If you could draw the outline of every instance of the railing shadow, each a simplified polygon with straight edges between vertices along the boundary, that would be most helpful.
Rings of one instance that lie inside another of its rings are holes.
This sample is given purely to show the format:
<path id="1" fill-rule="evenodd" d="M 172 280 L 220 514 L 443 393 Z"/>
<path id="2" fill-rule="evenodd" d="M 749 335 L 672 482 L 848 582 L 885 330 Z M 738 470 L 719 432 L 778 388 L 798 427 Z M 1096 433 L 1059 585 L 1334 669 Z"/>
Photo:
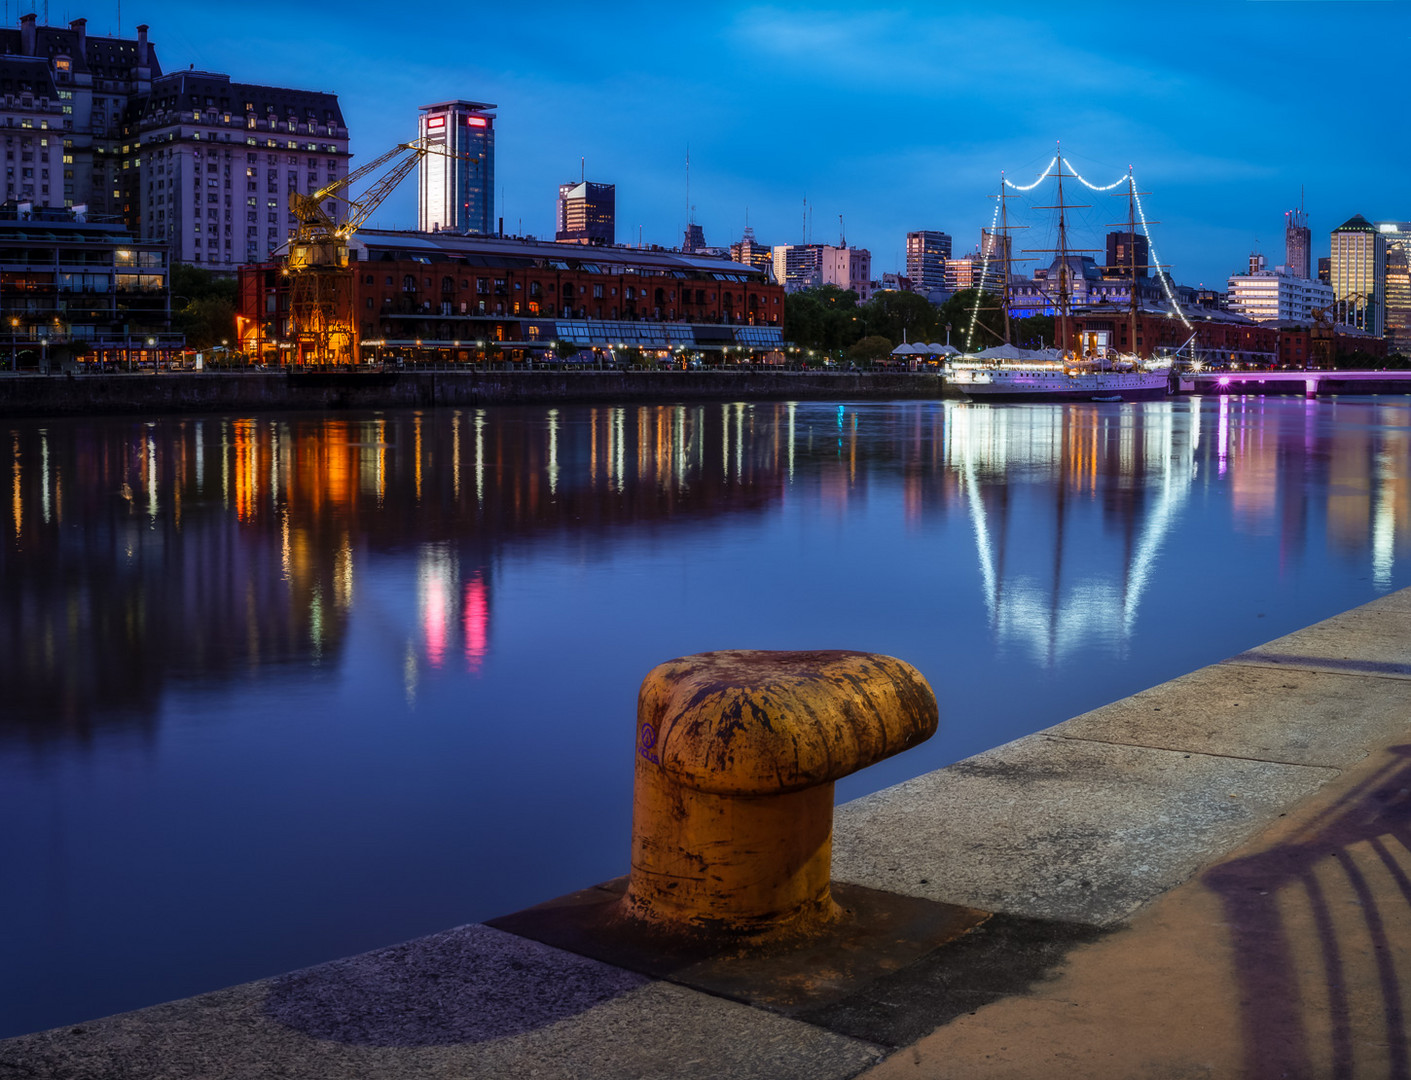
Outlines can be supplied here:
<path id="1" fill-rule="evenodd" d="M 1390 747 L 1383 766 L 1294 839 L 1262 852 L 1213 867 L 1202 879 L 1222 900 L 1232 945 L 1236 988 L 1240 997 L 1245 1078 L 1384 1075 L 1396 1080 L 1410 1079 L 1404 994 L 1409 947 L 1398 948 L 1397 934 L 1411 925 L 1411 746 Z"/>

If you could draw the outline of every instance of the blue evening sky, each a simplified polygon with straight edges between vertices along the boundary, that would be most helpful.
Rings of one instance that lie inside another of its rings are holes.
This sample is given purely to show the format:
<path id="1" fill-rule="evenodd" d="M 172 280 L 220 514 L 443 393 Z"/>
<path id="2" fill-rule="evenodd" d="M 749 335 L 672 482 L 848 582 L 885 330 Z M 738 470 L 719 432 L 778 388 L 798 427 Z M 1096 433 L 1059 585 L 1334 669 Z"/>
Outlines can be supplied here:
<path id="1" fill-rule="evenodd" d="M 579 177 L 581 155 L 589 179 L 616 183 L 618 242 L 678 244 L 687 218 L 685 158 L 690 149 L 690 200 L 709 244 L 738 240 L 747 218 L 764 244 L 800 241 L 805 197 L 812 208 L 812 239 L 836 243 L 841 213 L 849 243 L 872 249 L 874 275 L 902 267 L 905 231 L 927 227 L 952 233 L 958 250 L 972 248 L 989 221 L 1000 170 L 1025 183 L 1047 164 L 1056 138 L 1083 174 L 1107 184 L 1132 164 L 1155 226 L 1157 253 L 1183 284 L 1220 283 L 1256 249 L 1282 263 L 1283 211 L 1297 205 L 1302 184 L 1317 256 L 1327 254 L 1329 230 L 1356 212 L 1374 219 L 1411 219 L 1405 69 L 1411 6 L 1390 2 L 915 4 L 868 11 L 856 3 L 687 3 L 400 5 L 351 0 L 331 6 L 252 0 L 231 4 L 128 0 L 121 7 L 124 35 L 146 21 L 166 71 L 190 64 L 245 80 L 337 91 L 351 132 L 355 165 L 414 135 L 418 105 L 456 97 L 497 102 L 497 206 L 508 231 L 551 236 L 557 184 Z M 386 201 L 373 223 L 388 227 L 415 226 L 415 183 L 409 180 Z M 51 22 L 85 14 L 92 34 L 117 30 L 117 4 L 65 7 L 53 3 Z M 1125 203 L 1094 196 L 1096 233 L 1125 217 Z"/>

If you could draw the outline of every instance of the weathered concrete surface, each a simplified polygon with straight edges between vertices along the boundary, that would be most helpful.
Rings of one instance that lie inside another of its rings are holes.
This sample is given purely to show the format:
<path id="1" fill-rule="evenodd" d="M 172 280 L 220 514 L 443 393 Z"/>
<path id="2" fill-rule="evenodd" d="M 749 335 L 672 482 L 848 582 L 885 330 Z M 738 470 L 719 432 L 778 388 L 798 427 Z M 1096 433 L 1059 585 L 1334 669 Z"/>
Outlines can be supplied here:
<path id="1" fill-rule="evenodd" d="M 1411 681 L 1397 682 L 1284 665 L 1275 668 L 1230 661 L 1184 676 L 1059 725 L 1052 733 L 1069 738 L 1301 765 L 1341 768 L 1353 765 L 1367 754 L 1368 746 L 1401 737 L 1411 713 Z"/>
<path id="2" fill-rule="evenodd" d="M 1101 926 L 1116 923 L 1165 890 L 1189 878 L 1200 866 L 1248 838 L 1263 824 L 1337 775 L 1333 770 L 1067 739 L 1046 734 L 1031 736 L 839 808 L 835 827 L 834 874 L 839 880 L 985 910 Z"/>
<path id="3" fill-rule="evenodd" d="M 1390 596 L 1040 733 L 839 808 L 835 830 L 834 875 L 843 880 L 961 905 L 1030 916 L 1109 926 L 1186 879 L 1201 866 L 1244 841 L 1371 751 L 1403 736 L 1411 713 L 1411 609 L 1405 593 Z"/>
<path id="4" fill-rule="evenodd" d="M 77 1080 L 248 1080 L 269 1077 L 340 1080 L 434 1077 L 506 1080 L 545 1078 L 755 1077 L 760 1080 L 850 1077 L 882 1056 L 879 1048 L 766 1012 L 633 974 L 484 927 L 471 926 L 304 971 L 84 1024 L 0 1042 L 0 1078 L 62 1077 Z"/>
<path id="5" fill-rule="evenodd" d="M 1235 662 L 1283 667 L 1294 666 L 1316 670 L 1375 675 L 1404 679 L 1411 678 L 1411 637 L 1402 600 L 1395 599 L 1364 606 L 1268 643 L 1232 658 Z"/>
<path id="6" fill-rule="evenodd" d="M 961 1014 L 952 1007 L 933 1010 L 938 1028 L 866 1075 L 870 1078 L 1020 1077 L 1404 1077 L 1411 1074 L 1411 752 L 1411 686 L 1401 669 L 1411 658 L 1411 592 L 1403 591 L 1191 675 L 1059 725 L 1044 736 L 1054 743 L 1135 742 L 1185 761 L 1226 760 L 1293 767 L 1332 777 L 1311 796 L 1255 809 L 1263 824 L 1245 844 L 1227 850 L 1212 844 L 1209 864 L 1133 913 L 1118 931 L 1072 948 L 1046 981 Z M 1057 824 L 1083 820 L 1062 800 L 1038 797 L 1025 812 L 1026 824 L 1053 815 Z"/>
<path id="7" fill-rule="evenodd" d="M 726 400 L 936 399 L 944 395 L 943 379 L 933 374 L 892 372 L 706 371 L 400 371 L 357 373 L 221 372 L 59 376 L 0 376 L 0 416 L 50 416 L 106 413 L 213 412 L 239 410 L 467 407 L 501 404 L 630 403 Z"/>
<path id="8" fill-rule="evenodd" d="M 1060 971 L 1025 994 L 1012 995 L 958 1016 L 864 1075 L 870 1080 L 931 1080 L 978 1077 L 1013 1080 L 1239 1077 L 1249 1080 L 1406 1077 L 1408 1073 L 1407 1021 L 1411 992 L 1411 852 L 1407 848 L 1411 759 L 1405 746 L 1376 752 L 1243 847 L 1140 912 L 1119 932 L 1071 949 Z"/>

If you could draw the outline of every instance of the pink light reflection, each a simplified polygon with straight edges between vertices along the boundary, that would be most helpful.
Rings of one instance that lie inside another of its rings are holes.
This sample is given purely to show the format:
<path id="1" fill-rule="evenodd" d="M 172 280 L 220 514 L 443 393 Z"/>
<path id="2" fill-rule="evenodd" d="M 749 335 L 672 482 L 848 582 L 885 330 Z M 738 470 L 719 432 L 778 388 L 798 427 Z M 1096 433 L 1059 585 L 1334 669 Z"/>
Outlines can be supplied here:
<path id="1" fill-rule="evenodd" d="M 489 616 L 487 588 L 479 573 L 465 587 L 462 619 L 463 623 L 464 646 L 467 669 L 474 674 L 479 672 L 488 650 L 488 622 Z"/>
<path id="2" fill-rule="evenodd" d="M 423 605 L 423 633 L 426 645 L 427 660 L 433 668 L 442 667 L 446 648 L 446 598 L 439 582 L 426 582 Z"/>

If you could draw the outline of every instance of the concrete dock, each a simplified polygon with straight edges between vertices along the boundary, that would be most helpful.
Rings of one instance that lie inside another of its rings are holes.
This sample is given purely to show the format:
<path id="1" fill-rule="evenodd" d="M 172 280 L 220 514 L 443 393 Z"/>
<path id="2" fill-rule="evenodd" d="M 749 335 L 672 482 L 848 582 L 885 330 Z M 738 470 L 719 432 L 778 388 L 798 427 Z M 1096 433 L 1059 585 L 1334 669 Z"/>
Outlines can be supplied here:
<path id="1" fill-rule="evenodd" d="M 190 999 L 0 1042 L 0 1078 L 22 1078 L 799 1077 L 1411 1077 L 1406 1020 L 1411 1003 L 1411 590 L 1406 590 L 1036 734 L 838 808 L 833 861 L 838 897 L 869 931 L 829 950 L 766 957 L 657 958 L 578 941 L 528 912 Z M 617 887 L 608 882 L 558 904 L 591 904 Z"/>

